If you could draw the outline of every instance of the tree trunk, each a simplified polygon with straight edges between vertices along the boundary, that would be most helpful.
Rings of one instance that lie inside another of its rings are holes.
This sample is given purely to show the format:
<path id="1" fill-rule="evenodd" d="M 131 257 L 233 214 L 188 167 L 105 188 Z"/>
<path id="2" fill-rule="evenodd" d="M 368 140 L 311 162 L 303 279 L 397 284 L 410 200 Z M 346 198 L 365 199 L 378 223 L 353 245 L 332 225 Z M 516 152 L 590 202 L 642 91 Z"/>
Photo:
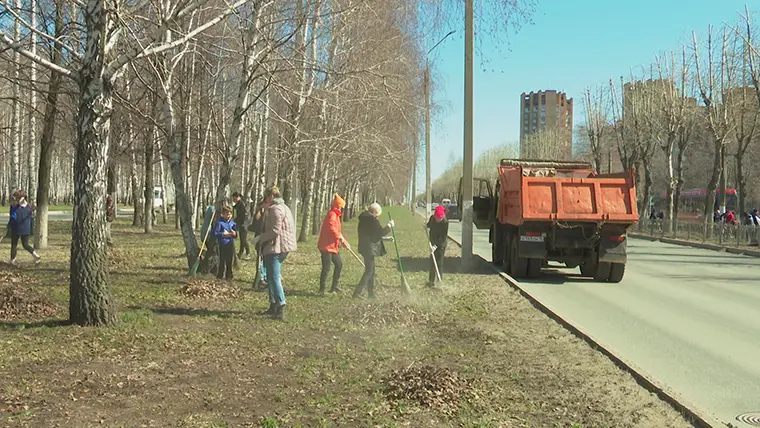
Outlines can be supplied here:
<path id="1" fill-rule="evenodd" d="M 87 31 L 85 55 L 79 77 L 80 101 L 77 119 L 77 141 L 74 168 L 75 183 L 74 190 L 74 208 L 70 262 L 70 297 L 69 306 L 70 322 L 82 325 L 101 325 L 113 323 L 116 319 L 115 310 L 108 284 L 109 280 L 108 259 L 106 248 L 105 183 L 109 149 L 110 117 L 112 110 L 112 92 L 113 83 L 103 76 L 106 51 L 103 33 L 107 26 L 108 14 L 103 7 L 82 8 Z"/>
<path id="2" fill-rule="evenodd" d="M 723 143 L 720 141 L 716 141 L 714 149 L 714 162 L 713 169 L 710 180 L 707 187 L 707 192 L 704 210 L 704 222 L 706 226 L 712 223 L 712 215 L 716 200 L 716 191 L 719 179 L 722 173 L 721 156 Z"/>
<path id="3" fill-rule="evenodd" d="M 313 213 L 311 208 L 315 201 L 315 183 L 317 180 L 318 165 L 319 157 L 319 149 L 315 147 L 312 162 L 312 166 L 310 175 L 308 179 L 308 187 L 302 196 L 303 198 L 303 216 L 299 235 L 298 242 L 305 242 L 308 240 L 310 225 Z"/>
<path id="4" fill-rule="evenodd" d="M 20 137 L 21 115 L 20 88 L 20 80 L 21 56 L 17 51 L 13 51 L 13 69 L 12 96 L 12 115 L 10 132 L 11 146 L 11 168 L 9 194 L 20 188 L 21 184 L 20 155 Z M 14 40 L 21 40 L 21 35 L 20 24 L 19 20 L 14 20 Z M 15 0 L 14 4 L 16 12 L 21 9 L 21 4 L 20 0 Z"/>
<path id="5" fill-rule="evenodd" d="M 167 208 L 168 198 L 166 194 L 166 190 L 165 181 L 166 183 L 165 175 L 164 160 L 162 156 L 159 156 L 160 189 L 162 201 L 162 223 L 167 225 Z"/>
<path id="6" fill-rule="evenodd" d="M 52 154 L 55 143 L 55 131 L 58 108 L 58 96 L 63 78 L 61 74 L 51 71 L 46 103 L 41 141 L 37 186 L 34 244 L 35 249 L 45 249 L 48 245 L 48 211 L 51 182 Z M 55 36 L 58 41 L 64 32 L 64 21 L 61 0 L 55 0 Z M 56 43 L 53 50 L 52 63 L 57 64 L 61 63 L 62 47 L 61 43 Z"/>
<path id="7" fill-rule="evenodd" d="M 153 196 L 154 188 L 154 157 L 156 132 L 154 128 L 151 134 L 151 138 L 146 142 L 145 147 L 144 160 L 145 164 L 144 191 L 144 232 L 148 234 L 152 233 L 154 220 L 153 215 L 153 206 L 154 200 Z"/>
<path id="8" fill-rule="evenodd" d="M 674 158 L 673 153 L 673 144 L 668 144 L 665 150 L 667 180 L 668 180 L 666 191 L 666 212 L 665 217 L 667 221 L 665 223 L 665 231 L 663 232 L 670 234 L 676 226 L 674 215 L 674 196 L 676 181 L 674 174 L 673 162 Z"/>
<path id="9" fill-rule="evenodd" d="M 739 216 L 746 212 L 746 197 L 745 193 L 746 187 L 746 179 L 743 166 L 744 154 L 742 150 L 738 150 L 736 157 L 736 168 L 737 180 L 738 202 L 738 212 L 737 216 Z"/>
<path id="10" fill-rule="evenodd" d="M 29 65 L 30 69 L 30 95 L 29 104 L 30 108 L 29 117 L 29 128 L 28 132 L 29 140 L 28 164 L 29 184 L 28 182 L 29 196 L 29 200 L 34 200 L 37 192 L 37 177 L 34 173 L 34 169 L 37 165 L 36 160 L 37 136 L 37 83 L 37 64 L 32 60 Z M 29 4 L 30 10 L 30 24 L 32 28 L 37 28 L 37 0 L 31 0 Z M 37 56 L 37 36 L 35 32 L 30 32 L 30 50 L 33 55 Z M 37 241 L 35 232 L 35 243 Z"/>

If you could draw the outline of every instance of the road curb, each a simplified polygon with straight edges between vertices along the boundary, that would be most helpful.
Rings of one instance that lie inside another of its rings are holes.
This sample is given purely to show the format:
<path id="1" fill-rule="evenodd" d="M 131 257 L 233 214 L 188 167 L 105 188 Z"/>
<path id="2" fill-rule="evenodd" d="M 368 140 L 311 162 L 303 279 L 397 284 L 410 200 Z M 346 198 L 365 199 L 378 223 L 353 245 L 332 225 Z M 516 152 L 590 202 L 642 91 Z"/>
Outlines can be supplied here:
<path id="1" fill-rule="evenodd" d="M 699 428 L 718 428 L 727 426 L 727 424 L 696 409 L 696 407 L 662 384 L 633 363 L 625 360 L 612 348 L 604 345 L 590 334 L 562 317 L 549 305 L 542 302 L 522 287 L 518 281 L 500 270 L 479 255 L 473 255 L 487 265 L 496 273 L 511 287 L 517 291 L 536 308 L 569 331 L 574 335 L 587 343 L 591 348 L 600 352 L 608 358 L 619 368 L 630 374 L 636 381 L 640 385 L 670 405 L 685 417 L 689 423 Z M 449 239 L 461 248 L 461 243 L 449 235 Z"/>
<path id="2" fill-rule="evenodd" d="M 747 250 L 739 248 L 723 246 L 714 244 L 702 243 L 671 238 L 661 237 L 657 237 L 635 233 L 629 233 L 628 236 L 632 238 L 646 240 L 654 242 L 661 242 L 676 245 L 686 246 L 695 248 L 711 250 L 721 252 L 726 252 L 731 254 L 744 255 L 752 257 L 760 257 L 760 251 L 754 250 Z"/>

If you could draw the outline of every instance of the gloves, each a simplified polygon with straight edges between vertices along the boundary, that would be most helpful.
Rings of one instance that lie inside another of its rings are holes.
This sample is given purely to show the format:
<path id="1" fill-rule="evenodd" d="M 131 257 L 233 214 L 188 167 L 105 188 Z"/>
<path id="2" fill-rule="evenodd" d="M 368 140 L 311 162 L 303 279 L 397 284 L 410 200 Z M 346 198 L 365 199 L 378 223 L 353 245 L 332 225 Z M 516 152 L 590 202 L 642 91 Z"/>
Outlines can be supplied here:
<path id="1" fill-rule="evenodd" d="M 387 226 L 391 228 L 392 228 L 396 225 L 395 224 L 394 220 L 391 220 L 389 221 Z"/>
<path id="2" fill-rule="evenodd" d="M 430 244 L 431 251 L 434 252 L 436 251 L 438 247 L 436 245 Z"/>
<path id="3" fill-rule="evenodd" d="M 344 246 L 349 249 L 351 248 L 349 244 L 346 239 L 342 236 L 339 239 L 340 243 Z"/>

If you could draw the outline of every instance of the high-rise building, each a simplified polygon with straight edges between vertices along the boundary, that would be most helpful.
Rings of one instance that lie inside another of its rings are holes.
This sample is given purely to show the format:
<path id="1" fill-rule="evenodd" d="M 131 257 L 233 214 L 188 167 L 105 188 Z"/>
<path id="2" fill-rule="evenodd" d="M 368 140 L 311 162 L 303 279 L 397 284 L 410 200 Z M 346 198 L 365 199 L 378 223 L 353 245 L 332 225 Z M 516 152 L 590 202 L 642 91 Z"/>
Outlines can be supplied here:
<path id="1" fill-rule="evenodd" d="M 521 93 L 520 108 L 521 113 L 520 130 L 520 147 L 521 157 L 558 157 L 554 160 L 568 160 L 572 158 L 573 98 L 567 98 L 565 93 L 552 90 Z M 552 147 L 544 147 L 536 154 L 536 150 L 526 150 L 524 143 L 526 137 L 544 130 L 556 130 L 557 132 L 545 133 L 550 136 L 554 136 L 546 144 L 557 144 Z M 527 155 L 528 151 L 532 153 Z"/>

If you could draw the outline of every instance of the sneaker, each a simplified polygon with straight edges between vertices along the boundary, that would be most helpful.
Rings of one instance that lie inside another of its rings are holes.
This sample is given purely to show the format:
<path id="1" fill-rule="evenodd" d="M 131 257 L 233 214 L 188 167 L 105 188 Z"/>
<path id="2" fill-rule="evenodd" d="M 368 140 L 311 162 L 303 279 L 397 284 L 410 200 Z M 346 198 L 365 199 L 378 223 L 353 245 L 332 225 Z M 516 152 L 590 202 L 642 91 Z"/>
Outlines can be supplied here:
<path id="1" fill-rule="evenodd" d="M 18 266 L 16 261 L 15 259 L 11 259 L 9 263 L 12 266 L 16 267 Z"/>
<path id="2" fill-rule="evenodd" d="M 33 256 L 35 260 L 35 264 L 39 264 L 41 260 L 41 256 L 35 252 L 34 254 L 33 252 Z"/>

